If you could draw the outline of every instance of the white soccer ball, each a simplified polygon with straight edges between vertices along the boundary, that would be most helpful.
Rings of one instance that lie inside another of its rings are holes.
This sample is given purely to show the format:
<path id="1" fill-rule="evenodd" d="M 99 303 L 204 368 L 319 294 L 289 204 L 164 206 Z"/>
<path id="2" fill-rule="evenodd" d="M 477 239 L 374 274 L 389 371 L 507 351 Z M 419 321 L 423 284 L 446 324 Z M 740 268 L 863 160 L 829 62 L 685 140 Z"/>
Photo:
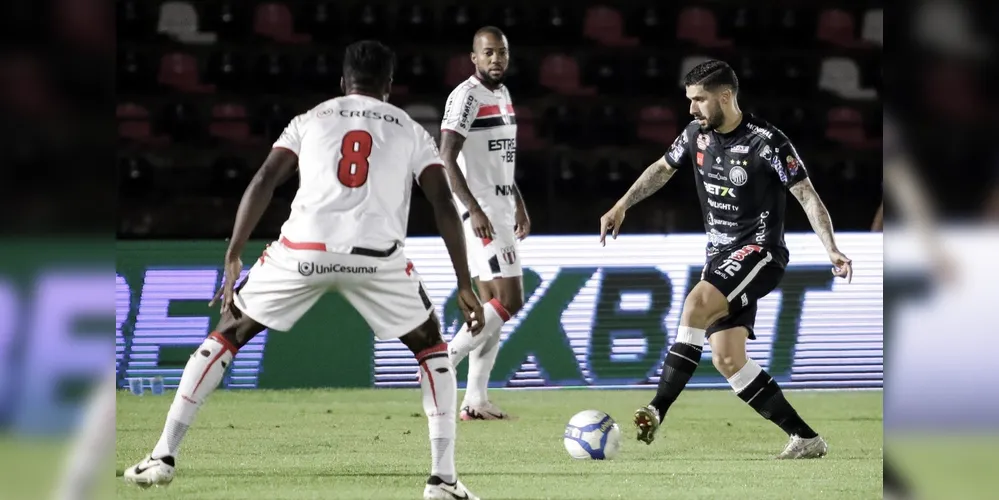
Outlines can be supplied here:
<path id="1" fill-rule="evenodd" d="M 611 459 L 616 456 L 621 446 L 621 432 L 617 423 L 606 413 L 596 410 L 585 410 L 578 413 L 571 418 L 565 429 L 563 443 L 566 450 L 573 459 L 587 459 L 600 460 Z"/>

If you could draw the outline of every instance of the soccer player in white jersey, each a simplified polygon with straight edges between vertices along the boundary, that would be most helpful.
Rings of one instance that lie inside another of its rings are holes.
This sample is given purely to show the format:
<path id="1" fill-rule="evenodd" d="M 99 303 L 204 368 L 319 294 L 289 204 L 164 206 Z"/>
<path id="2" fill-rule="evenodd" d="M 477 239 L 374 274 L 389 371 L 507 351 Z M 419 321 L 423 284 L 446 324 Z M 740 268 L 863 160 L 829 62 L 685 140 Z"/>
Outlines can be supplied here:
<path id="1" fill-rule="evenodd" d="M 124 473 L 125 480 L 145 486 L 169 483 L 174 477 L 178 448 L 199 407 L 219 383 L 237 351 L 264 328 L 287 331 L 328 291 L 337 291 L 357 309 L 379 339 L 399 338 L 418 358 L 424 411 L 429 419 L 432 469 L 424 490 L 424 499 L 476 498 L 458 481 L 454 461 L 457 391 L 455 376 L 432 304 L 418 275 L 403 253 L 413 179 L 417 180 L 434 208 L 436 221 L 452 261 L 458 284 L 458 304 L 471 331 L 481 331 L 482 308 L 472 288 L 460 220 L 437 149 L 430 135 L 399 108 L 385 102 L 390 91 L 394 59 L 392 51 L 378 42 L 362 41 L 347 47 L 341 86 L 346 96 L 329 100 L 292 120 L 249 185 L 240 204 L 225 261 L 225 280 L 220 291 L 223 315 L 217 328 L 189 358 L 161 437 L 151 453 Z M 243 267 L 239 256 L 270 201 L 275 189 L 297 171 L 302 181 L 278 240 L 267 248 L 239 287 L 233 287 Z M 357 332 L 330 331 L 334 335 L 351 335 Z"/>
<path id="2" fill-rule="evenodd" d="M 469 260 L 485 314 L 483 332 L 473 337 L 466 327 L 459 331 L 449 344 L 452 364 L 455 368 L 465 357 L 469 357 L 467 387 L 461 411 L 462 420 L 490 420 L 510 417 L 488 400 L 487 393 L 489 378 L 499 350 L 500 334 L 503 324 L 520 311 L 524 298 L 518 242 L 530 233 L 530 222 L 523 199 L 514 179 L 517 126 L 510 93 L 502 82 L 509 63 L 509 44 L 501 29 L 489 26 L 480 29 L 474 34 L 471 58 L 476 68 L 474 75 L 454 89 L 448 98 L 441 127 L 441 146 L 442 156 L 463 221 Z"/>

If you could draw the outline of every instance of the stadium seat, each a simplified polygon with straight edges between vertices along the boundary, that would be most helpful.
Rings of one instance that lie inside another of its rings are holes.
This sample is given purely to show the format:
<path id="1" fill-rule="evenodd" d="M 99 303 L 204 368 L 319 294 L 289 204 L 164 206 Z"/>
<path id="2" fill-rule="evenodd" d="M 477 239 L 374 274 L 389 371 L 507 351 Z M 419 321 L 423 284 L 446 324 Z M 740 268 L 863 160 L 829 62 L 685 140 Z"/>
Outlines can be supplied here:
<path id="1" fill-rule="evenodd" d="M 349 12 L 346 19 L 350 20 L 344 28 L 345 35 L 352 41 L 364 39 L 377 39 L 385 43 L 390 44 L 395 41 L 395 27 L 387 17 L 383 6 L 373 3 L 366 2 L 355 5 Z"/>
<path id="2" fill-rule="evenodd" d="M 698 56 L 690 56 L 683 59 L 680 69 L 677 82 L 680 88 L 684 88 L 684 77 L 695 67 L 712 59 L 710 57 L 697 55 Z"/>
<path id="3" fill-rule="evenodd" d="M 822 12 L 819 18 L 817 36 L 818 40 L 834 45 L 847 48 L 858 46 L 855 36 L 855 22 L 853 17 L 849 12 L 838 9 L 827 9 Z"/>
<path id="4" fill-rule="evenodd" d="M 209 136 L 233 142 L 243 143 L 251 141 L 251 134 L 247 111 L 243 105 L 231 103 L 222 103 L 213 105 L 212 112 L 212 121 L 209 127 Z"/>
<path id="5" fill-rule="evenodd" d="M 866 140 L 864 132 L 863 120 L 861 112 L 856 109 L 848 107 L 836 107 L 829 110 L 827 116 L 827 123 L 826 138 L 834 142 L 857 148 L 863 148 L 866 144 Z"/>
<path id="6" fill-rule="evenodd" d="M 423 93 L 450 92 L 451 89 L 442 89 L 440 82 L 440 72 L 434 64 L 434 58 L 421 53 L 417 53 L 412 56 L 404 59 L 398 65 L 397 73 L 399 85 L 393 84 L 393 93 L 404 93 L 408 92 Z M 470 71 L 466 77 L 471 75 Z"/>
<path id="7" fill-rule="evenodd" d="M 311 35 L 296 33 L 293 16 L 288 6 L 282 3 L 263 3 L 256 6 L 254 21 L 254 32 L 258 35 L 281 43 L 296 44 L 307 43 L 311 41 Z"/>
<path id="8" fill-rule="evenodd" d="M 164 55 L 161 60 L 158 81 L 163 85 L 183 92 L 198 93 L 214 92 L 214 86 L 201 83 L 198 68 L 198 63 L 193 55 L 182 53 L 170 53 Z"/>
<path id="9" fill-rule="evenodd" d="M 217 37 L 216 33 L 204 33 L 199 31 L 199 16 L 193 5 L 185 1 L 172 1 L 161 4 L 157 32 L 167 35 L 181 42 L 191 44 L 210 44 L 216 42 Z"/>
<path id="10" fill-rule="evenodd" d="M 707 48 L 728 47 L 732 45 L 732 40 L 722 40 L 718 38 L 718 23 L 714 12 L 702 7 L 687 7 L 680 12 L 677 24 L 677 39 L 694 43 L 698 46 Z"/>
<path id="11" fill-rule="evenodd" d="M 518 43 L 522 44 L 536 39 L 536 33 L 529 21 L 529 17 L 519 5 L 508 3 L 504 3 L 499 5 L 489 13 L 489 18 L 493 24 L 502 30 L 507 36 L 511 43 Z"/>
<path id="12" fill-rule="evenodd" d="M 876 90 L 869 88 L 861 88 L 861 77 L 860 70 L 856 62 L 850 59 L 841 57 L 832 57 L 824 60 L 821 66 L 818 87 L 822 90 L 846 99 L 859 100 L 869 100 L 877 97 Z"/>
<path id="13" fill-rule="evenodd" d="M 584 36 L 601 44 L 610 47 L 633 47 L 638 45 L 638 39 L 625 34 L 623 17 L 619 11 L 611 7 L 601 5 L 588 8 L 584 17 L 583 31 Z"/>
<path id="14" fill-rule="evenodd" d="M 818 15 L 814 9 L 809 7 L 791 7 L 780 9 L 770 33 L 771 44 L 772 48 L 782 48 L 786 46 L 788 40 L 794 40 L 796 46 L 800 48 L 812 48 L 815 44 L 816 22 Z"/>
<path id="15" fill-rule="evenodd" d="M 557 145 L 573 145 L 577 143 L 585 142 L 581 137 L 582 127 L 580 114 L 575 108 L 562 104 L 546 110 L 542 130 L 542 136 Z"/>
<path id="16" fill-rule="evenodd" d="M 122 103 L 117 106 L 116 112 L 116 116 L 118 123 L 118 134 L 120 138 L 141 143 L 150 144 L 161 144 L 167 142 L 166 138 L 154 136 L 148 110 L 143 106 L 133 103 Z"/>
<path id="17" fill-rule="evenodd" d="M 285 104 L 276 101 L 263 104 L 254 114 L 254 118 L 252 130 L 253 134 L 263 138 L 265 142 L 271 144 L 278 139 L 295 115 Z"/>
<path id="18" fill-rule="evenodd" d="M 883 46 L 883 40 L 884 36 L 883 29 L 883 9 L 872 9 L 867 11 L 864 17 L 862 32 L 862 39 L 868 42 Z"/>
<path id="19" fill-rule="evenodd" d="M 638 137 L 646 141 L 654 143 L 661 146 L 670 146 L 677 136 L 677 125 L 675 115 L 671 109 L 661 106 L 648 106 L 640 110 L 639 114 Z"/>
<path id="20" fill-rule="evenodd" d="M 590 114 L 587 121 L 588 125 L 583 132 L 587 137 L 587 142 L 592 146 L 600 147 L 611 146 L 622 146 L 626 144 L 627 137 L 634 132 L 622 115 L 621 110 L 617 107 L 609 103 L 595 107 Z"/>
<path id="21" fill-rule="evenodd" d="M 533 61 L 530 55 L 522 54 L 518 52 L 516 57 L 511 60 L 504 79 L 504 83 L 510 90 L 514 99 L 518 100 L 537 96 L 539 92 L 538 80 L 537 75 L 534 70 L 537 66 Z"/>
<path id="22" fill-rule="evenodd" d="M 578 63 L 572 57 L 562 54 L 551 54 L 544 58 L 541 63 L 539 81 L 542 86 L 565 95 L 595 95 L 595 89 L 590 87 L 582 87 L 580 80 L 580 71 Z"/>
<path id="23" fill-rule="evenodd" d="M 243 160 L 237 157 L 222 156 L 215 161 L 211 167 L 211 183 L 210 190 L 217 195 L 224 195 L 237 196 L 244 191 L 253 174 Z"/>
<path id="24" fill-rule="evenodd" d="M 723 25 L 719 27 L 720 33 L 728 33 L 732 38 L 734 43 L 741 47 L 765 47 L 770 43 L 771 34 L 766 27 L 765 16 L 766 12 L 758 7 L 742 5 L 734 6 L 731 10 L 721 17 Z"/>
<path id="25" fill-rule="evenodd" d="M 247 69 L 246 62 L 240 54 L 228 51 L 213 54 L 209 59 L 207 74 L 206 74 L 208 82 L 214 84 L 220 89 L 226 91 L 238 91 L 244 89 L 247 83 Z"/>
<path id="26" fill-rule="evenodd" d="M 638 89 L 645 94 L 655 94 L 661 92 L 673 83 L 671 81 L 673 74 L 672 70 L 668 71 L 664 60 L 658 56 L 652 55 L 640 62 L 636 79 Z"/>
<path id="27" fill-rule="evenodd" d="M 470 77 L 475 73 L 475 66 L 471 61 L 467 51 L 456 55 L 449 59 L 445 77 L 445 84 L 449 90 L 453 88 Z"/>

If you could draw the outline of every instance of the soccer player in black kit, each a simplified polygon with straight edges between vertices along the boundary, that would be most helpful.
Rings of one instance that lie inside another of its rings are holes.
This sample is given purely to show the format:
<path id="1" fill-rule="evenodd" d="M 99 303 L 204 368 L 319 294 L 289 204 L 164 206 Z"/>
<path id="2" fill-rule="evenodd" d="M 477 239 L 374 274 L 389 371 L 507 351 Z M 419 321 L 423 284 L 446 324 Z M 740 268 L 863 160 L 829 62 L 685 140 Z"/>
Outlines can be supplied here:
<path id="1" fill-rule="evenodd" d="M 655 399 L 635 412 L 638 439 L 650 445 L 666 413 L 693 374 L 700 361 L 705 337 L 711 343 L 714 366 L 727 378 L 737 395 L 765 418 L 775 423 L 790 436 L 789 442 L 777 459 L 820 458 L 827 453 L 827 443 L 796 413 L 773 378 L 746 354 L 746 340 L 755 338 L 753 329 L 758 301 L 779 285 L 790 256 L 783 237 L 786 194 L 789 190 L 801 204 L 829 255 L 835 276 L 852 279 L 851 262 L 836 246 L 830 217 L 807 176 L 805 166 L 787 137 L 778 128 L 755 116 L 742 114 L 737 101 L 739 87 L 737 76 L 728 64 L 714 59 L 697 66 L 685 76 L 686 95 L 691 102 L 690 111 L 694 118 L 661 159 L 650 165 L 630 189 L 600 220 L 602 245 L 608 232 L 616 239 L 628 208 L 660 189 L 678 169 L 692 169 L 708 235 L 707 260 L 700 279 L 685 300 L 676 339 L 667 354 Z"/>

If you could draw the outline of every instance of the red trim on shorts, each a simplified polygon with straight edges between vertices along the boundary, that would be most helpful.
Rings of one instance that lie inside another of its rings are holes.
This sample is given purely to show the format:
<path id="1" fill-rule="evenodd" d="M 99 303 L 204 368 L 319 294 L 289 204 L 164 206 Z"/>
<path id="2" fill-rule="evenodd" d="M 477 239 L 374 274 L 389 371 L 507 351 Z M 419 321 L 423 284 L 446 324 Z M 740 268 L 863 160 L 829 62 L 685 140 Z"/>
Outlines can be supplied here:
<path id="1" fill-rule="evenodd" d="M 297 250 L 327 251 L 327 248 L 325 244 L 321 242 L 293 242 L 282 236 L 280 239 L 280 243 L 290 249 Z"/>
<path id="2" fill-rule="evenodd" d="M 511 316 L 504 306 L 499 302 L 497 298 L 494 298 L 487 302 L 488 305 L 491 305 L 504 322 L 509 321 Z"/>
<path id="3" fill-rule="evenodd" d="M 489 238 L 481 238 L 482 244 L 484 246 L 488 246 L 493 240 Z"/>
<path id="4" fill-rule="evenodd" d="M 415 267 L 413 263 L 411 261 L 407 261 L 407 264 L 405 269 L 405 273 L 409 276 L 411 275 Z"/>

